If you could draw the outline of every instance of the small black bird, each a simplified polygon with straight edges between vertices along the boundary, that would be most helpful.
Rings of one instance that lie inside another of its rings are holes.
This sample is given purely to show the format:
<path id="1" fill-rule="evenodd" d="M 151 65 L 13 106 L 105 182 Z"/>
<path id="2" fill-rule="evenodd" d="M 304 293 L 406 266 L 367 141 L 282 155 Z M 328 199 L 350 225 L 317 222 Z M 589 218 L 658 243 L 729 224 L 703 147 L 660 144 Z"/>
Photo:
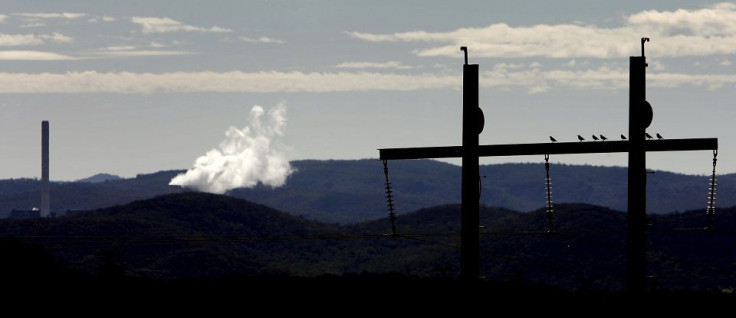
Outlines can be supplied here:
<path id="1" fill-rule="evenodd" d="M 596 135 L 592 135 L 593 140 L 598 141 L 599 140 L 597 136 Z"/>
<path id="2" fill-rule="evenodd" d="M 653 137 L 649 134 L 645 132 L 645 135 L 647 139 L 652 139 Z"/>
<path id="3" fill-rule="evenodd" d="M 603 142 L 604 141 L 608 139 L 603 135 L 601 133 L 600 138 Z"/>
<path id="4" fill-rule="evenodd" d="M 579 140 L 580 141 L 584 141 L 585 140 L 581 135 L 577 135 L 577 137 Z"/>
<path id="5" fill-rule="evenodd" d="M 626 136 L 622 134 L 621 135 L 621 139 L 623 140 L 627 140 Z"/>
<path id="6" fill-rule="evenodd" d="M 658 133 L 656 133 L 656 137 L 660 140 L 664 138 Z"/>
<path id="7" fill-rule="evenodd" d="M 557 141 L 554 137 L 550 136 L 549 135 L 550 140 L 554 143 L 554 142 L 558 142 Z"/>

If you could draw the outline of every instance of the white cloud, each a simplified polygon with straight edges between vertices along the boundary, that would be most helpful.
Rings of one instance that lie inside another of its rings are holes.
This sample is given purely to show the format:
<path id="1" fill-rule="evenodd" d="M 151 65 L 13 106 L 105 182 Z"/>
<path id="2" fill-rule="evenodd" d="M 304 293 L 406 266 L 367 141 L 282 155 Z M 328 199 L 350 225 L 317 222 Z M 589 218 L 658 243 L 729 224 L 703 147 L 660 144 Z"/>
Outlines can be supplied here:
<path id="1" fill-rule="evenodd" d="M 43 44 L 43 40 L 36 35 L 32 34 L 0 34 L 0 46 L 16 46 L 35 45 L 39 45 Z"/>
<path id="2" fill-rule="evenodd" d="M 564 64 L 565 66 L 572 67 L 583 67 L 590 64 L 591 63 L 587 60 L 577 60 L 573 59 Z"/>
<path id="3" fill-rule="evenodd" d="M 73 41 L 73 38 L 58 33 L 46 34 L 39 34 L 35 33 L 31 34 L 0 34 L 0 46 L 17 46 L 40 45 L 48 42 L 61 43 L 69 43 Z"/>
<path id="4" fill-rule="evenodd" d="M 258 92 L 262 93 L 279 92 L 309 92 L 316 93 L 350 91 L 395 90 L 409 91 L 413 90 L 447 88 L 461 88 L 461 77 L 453 76 L 383 74 L 362 72 L 352 73 L 348 72 L 330 73 L 277 72 L 273 71 L 248 73 L 236 71 L 228 72 L 180 72 L 159 74 L 122 72 L 118 73 L 101 73 L 93 71 L 31 74 L 27 73 L 0 73 L 0 93 L 99 93 L 103 92 L 143 94 L 157 92 Z"/>
<path id="5" fill-rule="evenodd" d="M 86 21 L 89 23 L 97 23 L 101 21 L 104 22 L 113 22 L 117 20 L 115 17 L 107 16 L 93 16 Z"/>
<path id="6" fill-rule="evenodd" d="M 373 62 L 347 62 L 341 63 L 335 66 L 337 68 L 363 69 L 369 68 L 384 69 L 411 69 L 412 67 L 408 65 L 403 65 L 399 62 L 393 61 L 381 63 Z"/>
<path id="7" fill-rule="evenodd" d="M 55 53 L 50 52 L 32 51 L 0 51 L 0 60 L 14 60 L 37 61 L 64 60 L 73 60 L 77 58 L 71 56 Z M 18 83 L 22 85 L 35 85 L 35 82 L 28 82 L 24 83 Z"/>
<path id="8" fill-rule="evenodd" d="M 29 22 L 31 23 L 26 23 L 19 26 L 21 28 L 25 28 L 42 27 L 47 26 L 47 24 L 42 22 Z"/>
<path id="9" fill-rule="evenodd" d="M 736 4 L 730 3 L 721 3 L 710 7 L 698 10 L 689 10 L 679 9 L 675 11 L 665 11 L 649 10 L 638 13 L 628 17 L 628 22 L 633 25 L 638 26 L 664 36 L 672 37 L 677 36 L 687 36 L 685 37 L 698 36 L 708 37 L 721 36 L 732 37 L 736 32 Z"/>
<path id="10" fill-rule="evenodd" d="M 241 40 L 245 42 L 252 43 L 256 43 L 277 44 L 283 44 L 286 42 L 285 41 L 268 37 L 262 36 L 263 37 L 256 38 L 240 37 Z"/>
<path id="11" fill-rule="evenodd" d="M 726 59 L 719 63 L 719 65 L 724 66 L 729 66 L 733 63 L 731 61 Z"/>
<path id="12" fill-rule="evenodd" d="M 413 75 L 369 72 L 336 72 L 332 73 L 314 72 L 285 72 L 269 71 L 248 73 L 239 71 L 225 72 L 179 72 L 158 74 L 121 72 L 117 73 L 103 73 L 92 71 L 79 72 L 31 74 L 27 73 L 0 73 L 0 93 L 120 93 L 143 94 L 158 92 L 232 92 L 279 93 L 304 92 L 316 93 L 358 91 L 412 91 L 430 89 L 462 89 L 462 77 L 458 74 L 437 75 L 433 74 L 417 74 Z M 540 93 L 552 89 L 585 89 L 614 90 L 628 88 L 628 68 L 611 68 L 603 66 L 597 69 L 579 70 L 560 69 L 544 70 L 537 68 L 517 68 L 498 67 L 480 74 L 480 86 L 486 88 L 520 88 L 532 93 Z M 736 75 L 706 74 L 650 73 L 647 77 L 649 87 L 678 88 L 687 86 L 714 89 L 736 85 Z"/>
<path id="13" fill-rule="evenodd" d="M 208 28 L 198 27 L 184 24 L 178 21 L 166 17 L 162 18 L 154 17 L 131 17 L 131 22 L 141 25 L 143 33 L 158 33 L 181 32 L 202 32 L 219 33 L 232 32 L 232 30 L 216 26 Z"/>
<path id="14" fill-rule="evenodd" d="M 502 70 L 509 69 L 518 69 L 523 68 L 526 66 L 524 64 L 520 63 L 497 63 L 493 65 L 493 69 L 498 69 Z"/>
<path id="15" fill-rule="evenodd" d="M 87 16 L 86 14 L 82 13 L 17 13 L 12 15 L 26 18 L 37 19 L 78 19 Z"/>
<path id="16" fill-rule="evenodd" d="M 4 23 L 7 18 L 7 15 L 1 14 L 0 15 L 0 23 Z"/>
<path id="17" fill-rule="evenodd" d="M 68 36 L 63 35 L 58 33 L 53 33 L 48 35 L 44 34 L 36 35 L 45 41 L 50 41 L 56 43 L 69 43 L 73 42 L 73 38 Z"/>
<path id="18" fill-rule="evenodd" d="M 543 71 L 537 68 L 510 72 L 506 69 L 502 68 L 495 69 L 492 71 L 482 73 L 480 85 L 487 88 L 498 87 L 514 87 L 525 88 L 531 93 L 539 93 L 547 91 L 551 88 L 574 89 L 624 89 L 628 87 L 628 71 L 620 69 L 612 69 L 601 67 L 600 69 L 575 71 L 567 70 L 549 70 Z"/>
<path id="19" fill-rule="evenodd" d="M 37 35 L 45 41 L 50 41 L 56 43 L 69 43 L 73 42 L 73 38 L 68 36 L 63 35 L 58 33 L 54 33 L 47 35 L 43 34 Z"/>
<path id="20" fill-rule="evenodd" d="M 664 64 L 659 60 L 655 60 L 657 59 L 649 61 L 647 63 L 649 67 L 648 69 L 654 71 L 664 71 L 666 68 Z"/>
<path id="21" fill-rule="evenodd" d="M 133 50 L 137 47 L 133 46 L 109 46 L 105 48 L 104 49 L 104 50 L 111 51 L 126 51 Z"/>
<path id="22" fill-rule="evenodd" d="M 163 56 L 186 55 L 195 54 L 191 52 L 179 51 L 155 50 L 140 50 L 135 46 L 127 45 L 125 46 L 110 46 L 96 50 L 90 53 L 87 57 L 125 57 L 148 56 Z"/>
<path id="23" fill-rule="evenodd" d="M 97 52 L 97 55 L 117 57 L 125 57 L 148 56 L 165 56 L 188 55 L 195 54 L 195 53 L 183 51 L 176 51 L 154 50 L 111 50 L 106 52 Z"/>
<path id="24" fill-rule="evenodd" d="M 161 48 L 165 47 L 165 45 L 154 41 L 152 42 L 150 42 L 150 47 L 157 48 Z"/>
<path id="25" fill-rule="evenodd" d="M 358 32 L 345 32 L 349 36 L 371 42 L 418 42 L 427 43 L 431 46 L 417 49 L 413 52 L 419 56 L 439 56 L 458 57 L 461 53 L 459 47 L 468 46 L 471 56 L 513 58 L 526 57 L 571 58 L 619 58 L 628 56 L 639 55 L 641 51 L 639 39 L 644 36 L 652 38 L 647 47 L 647 55 L 666 57 L 716 55 L 725 55 L 736 54 L 736 4 L 724 3 L 697 10 L 655 11 L 644 11 L 628 16 L 623 25 L 616 27 L 600 27 L 593 25 L 570 24 L 515 26 L 499 23 L 477 28 L 462 28 L 446 32 L 411 31 L 388 34 L 378 34 Z"/>

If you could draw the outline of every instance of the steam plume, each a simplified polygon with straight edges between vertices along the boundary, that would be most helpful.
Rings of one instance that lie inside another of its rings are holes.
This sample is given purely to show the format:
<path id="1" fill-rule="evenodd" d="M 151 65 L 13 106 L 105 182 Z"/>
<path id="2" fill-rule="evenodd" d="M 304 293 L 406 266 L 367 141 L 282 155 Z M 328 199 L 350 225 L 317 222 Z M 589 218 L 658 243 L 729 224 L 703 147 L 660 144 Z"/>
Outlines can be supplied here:
<path id="1" fill-rule="evenodd" d="M 286 109 L 284 103 L 279 103 L 276 107 L 265 113 L 264 108 L 258 105 L 253 106 L 250 113 L 249 125 L 241 129 L 230 127 L 226 132 L 226 138 L 222 141 L 217 149 L 213 149 L 196 159 L 193 168 L 173 178 L 169 184 L 195 189 L 202 191 L 221 194 L 231 189 L 242 187 L 252 187 L 259 183 L 274 187 L 282 186 L 293 171 L 286 157 L 272 147 L 271 143 L 274 138 L 283 135 L 282 130 L 286 123 L 285 113 Z"/>

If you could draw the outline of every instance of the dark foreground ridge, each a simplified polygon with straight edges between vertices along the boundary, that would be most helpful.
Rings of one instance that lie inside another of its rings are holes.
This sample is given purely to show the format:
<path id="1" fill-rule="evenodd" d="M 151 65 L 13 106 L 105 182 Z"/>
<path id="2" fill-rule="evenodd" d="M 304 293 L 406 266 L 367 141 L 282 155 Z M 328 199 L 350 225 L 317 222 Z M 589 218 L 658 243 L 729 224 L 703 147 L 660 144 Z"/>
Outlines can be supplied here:
<path id="1" fill-rule="evenodd" d="M 334 308 L 345 303 L 356 306 L 349 314 L 362 312 L 364 308 L 408 308 L 427 312 L 434 308 L 453 309 L 466 302 L 481 310 L 507 309 L 516 311 L 556 308 L 567 312 L 595 304 L 618 308 L 623 305 L 645 303 L 647 308 L 670 308 L 665 302 L 691 306 L 703 302 L 719 303 L 733 301 L 736 215 L 736 208 L 718 209 L 713 232 L 701 230 L 706 221 L 704 210 L 650 217 L 648 269 L 652 275 L 647 294 L 634 297 L 623 293 L 625 230 L 625 212 L 583 204 L 557 205 L 554 236 L 543 232 L 549 224 L 543 210 L 522 213 L 500 208 L 481 206 L 481 272 L 484 280 L 469 284 L 458 280 L 459 205 L 443 205 L 402 215 L 397 221 L 399 236 L 386 236 L 391 227 L 386 219 L 345 226 L 315 222 L 247 201 L 213 194 L 177 193 L 115 207 L 48 219 L 0 220 L 0 281 L 13 299 L 35 299 L 40 292 L 69 303 L 130 304 L 178 308 L 184 304 L 241 304 L 245 313 L 277 302 L 279 310 L 297 310 L 296 304 Z"/>
<path id="2" fill-rule="evenodd" d="M 340 276 L 330 275 L 307 278 L 302 277 L 268 276 L 252 277 L 236 276 L 213 279 L 200 279 L 154 280 L 127 278 L 98 280 L 94 279 L 80 281 L 77 276 L 73 283 L 64 285 L 48 284 L 38 284 L 33 286 L 46 290 L 65 291 L 56 298 L 61 301 L 84 299 L 92 306 L 119 306 L 124 303 L 154 309 L 167 309 L 173 312 L 184 311 L 192 305 L 186 302 L 196 301 L 196 307 L 216 305 L 234 306 L 239 303 L 247 304 L 247 311 L 268 308 L 288 313 L 304 313 L 325 306 L 335 310 L 335 306 L 352 309 L 347 312 L 370 310 L 409 310 L 414 313 L 431 313 L 435 311 L 490 310 L 512 310 L 517 313 L 542 313 L 553 308 L 563 309 L 569 315 L 587 314 L 607 308 L 606 312 L 638 308 L 644 312 L 667 312 L 668 308 L 683 306 L 694 309 L 704 305 L 731 306 L 736 300 L 736 295 L 725 293 L 684 291 L 650 292 L 638 295 L 632 295 L 620 292 L 586 291 L 564 291 L 540 285 L 530 285 L 519 282 L 497 282 L 481 281 L 470 283 L 452 279 L 434 279 L 394 274 L 349 274 Z"/>

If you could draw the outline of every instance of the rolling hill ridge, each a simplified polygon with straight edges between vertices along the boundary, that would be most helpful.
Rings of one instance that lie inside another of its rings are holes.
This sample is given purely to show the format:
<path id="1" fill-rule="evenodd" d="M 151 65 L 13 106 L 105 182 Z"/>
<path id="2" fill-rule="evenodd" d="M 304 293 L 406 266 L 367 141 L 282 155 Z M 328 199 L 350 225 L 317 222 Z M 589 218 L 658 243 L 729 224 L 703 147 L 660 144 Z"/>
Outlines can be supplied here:
<path id="1" fill-rule="evenodd" d="M 49 250 L 58 261 L 68 267 L 98 279 L 111 277 L 160 280 L 215 279 L 226 277 L 317 277 L 326 275 L 387 274 L 431 278 L 457 279 L 459 264 L 460 206 L 455 204 L 426 208 L 402 215 L 397 220 L 398 236 L 391 236 L 389 220 L 378 220 L 341 226 L 304 219 L 258 204 L 226 196 L 190 192 L 165 195 L 110 208 L 77 212 L 70 215 L 46 219 L 0 219 L 0 238 L 15 238 L 28 246 L 41 246 Z M 566 290 L 593 290 L 614 291 L 622 289 L 625 261 L 625 213 L 607 208 L 585 204 L 563 204 L 558 206 L 554 234 L 545 233 L 547 220 L 542 209 L 524 213 L 502 208 L 481 206 L 481 272 L 485 281 L 520 282 Z M 650 216 L 648 265 L 652 288 L 667 290 L 727 290 L 736 287 L 736 208 L 719 209 L 715 222 L 715 231 L 704 231 L 705 215 L 703 210 Z"/>
<path id="2" fill-rule="evenodd" d="M 274 188 L 261 185 L 231 190 L 226 195 L 267 205 L 288 213 L 323 222 L 345 224 L 380 219 L 387 216 L 383 168 L 379 159 L 358 160 L 305 160 L 291 162 L 296 170 L 282 187 Z M 142 174 L 132 178 L 102 181 L 97 183 L 81 182 L 52 182 L 51 187 L 52 210 L 61 213 L 71 210 L 86 210 L 113 206 L 165 194 L 184 192 L 177 186 L 169 186 L 168 182 L 183 170 L 170 170 L 149 174 Z M 397 214 L 404 214 L 418 209 L 459 202 L 461 168 L 451 164 L 430 160 L 391 161 L 389 168 Z M 626 207 L 627 172 L 625 168 L 552 164 L 551 170 L 554 203 L 586 203 L 624 211 Z M 481 165 L 482 185 L 481 203 L 521 211 L 532 211 L 544 206 L 544 164 L 528 164 Z M 649 213 L 661 214 L 705 208 L 709 177 L 678 174 L 660 171 L 648 175 L 647 203 Z M 0 180 L 0 216 L 7 216 L 12 209 L 29 209 L 40 204 L 39 181 L 31 179 Z M 736 174 L 729 174 L 718 177 L 717 202 L 720 207 L 736 206 Z"/>

